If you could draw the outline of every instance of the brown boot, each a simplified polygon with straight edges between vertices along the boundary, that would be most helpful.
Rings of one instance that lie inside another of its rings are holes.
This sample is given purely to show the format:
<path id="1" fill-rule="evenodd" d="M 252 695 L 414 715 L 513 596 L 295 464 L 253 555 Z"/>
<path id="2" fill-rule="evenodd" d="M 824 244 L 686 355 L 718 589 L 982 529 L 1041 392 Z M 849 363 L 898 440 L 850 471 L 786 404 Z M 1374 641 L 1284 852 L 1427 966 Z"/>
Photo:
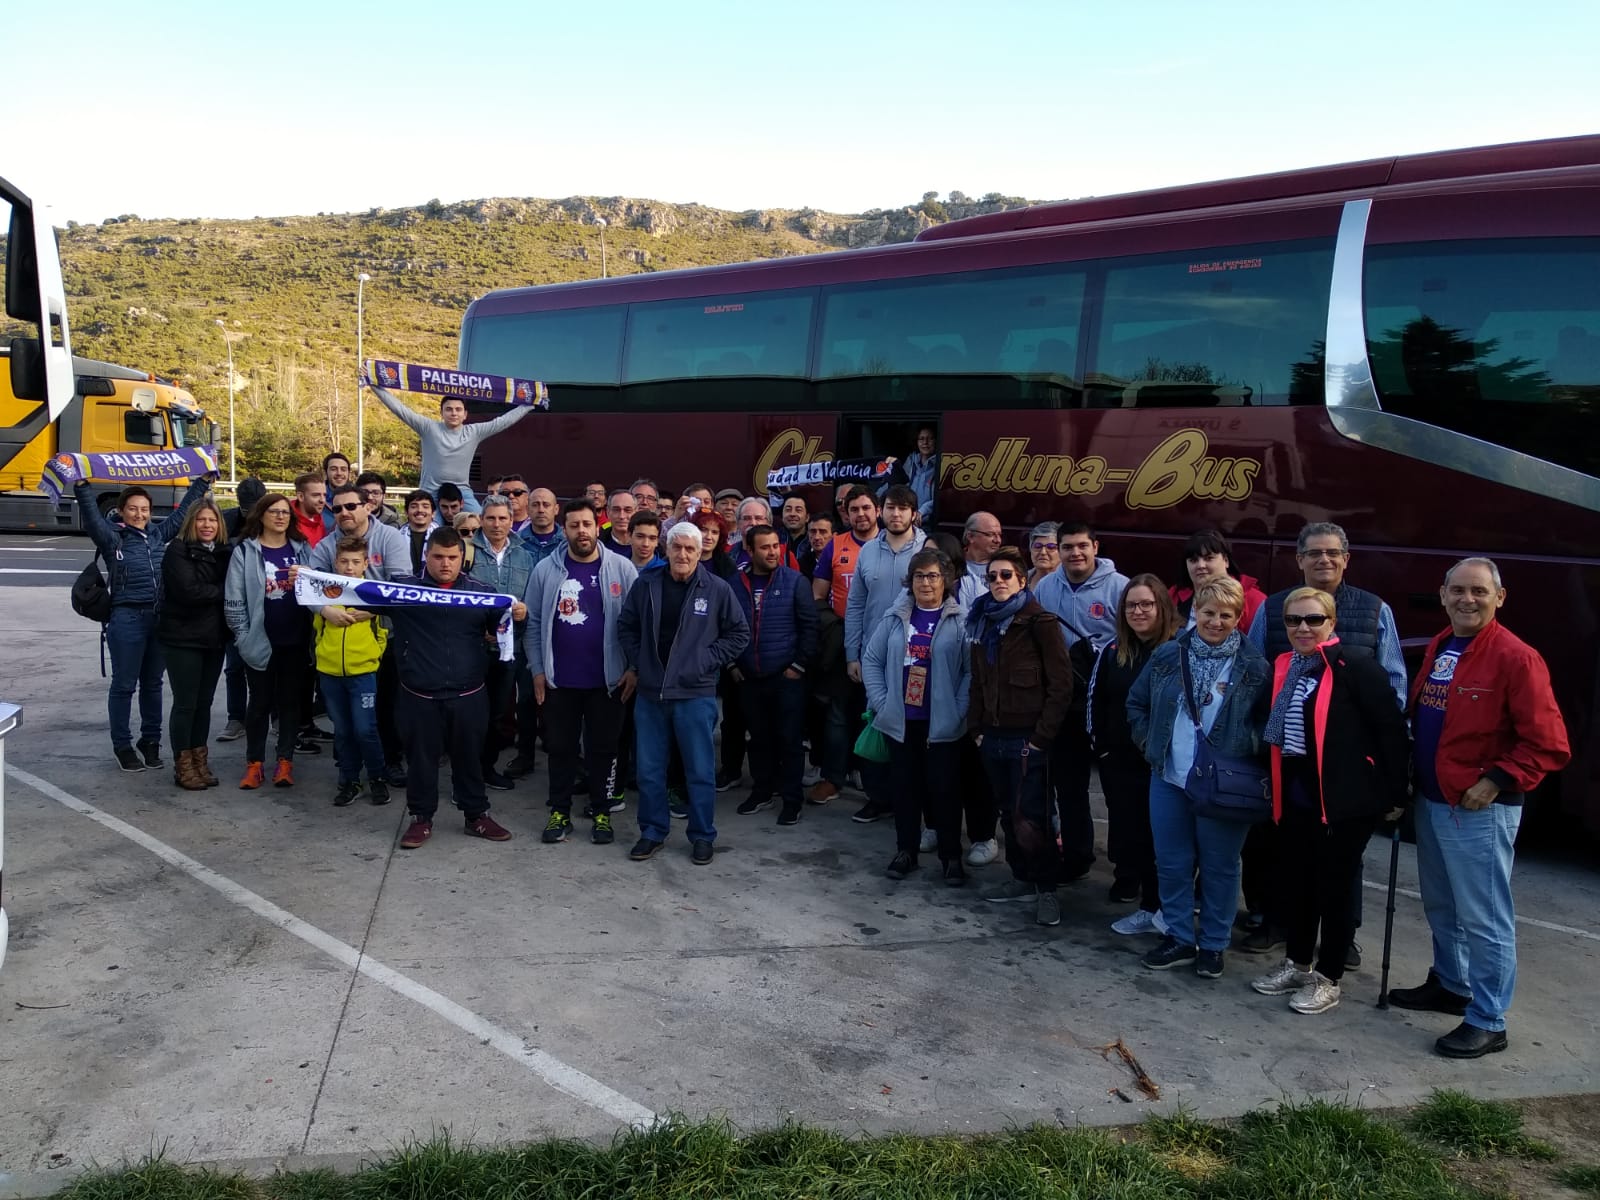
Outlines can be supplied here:
<path id="1" fill-rule="evenodd" d="M 195 750 L 190 749 L 175 752 L 175 775 L 178 785 L 187 790 L 204 790 L 206 786 L 204 778 L 199 772 Z"/>
<path id="2" fill-rule="evenodd" d="M 196 747 L 192 752 L 198 772 L 207 787 L 219 787 L 220 781 L 216 775 L 210 771 L 208 761 L 208 747 Z"/>

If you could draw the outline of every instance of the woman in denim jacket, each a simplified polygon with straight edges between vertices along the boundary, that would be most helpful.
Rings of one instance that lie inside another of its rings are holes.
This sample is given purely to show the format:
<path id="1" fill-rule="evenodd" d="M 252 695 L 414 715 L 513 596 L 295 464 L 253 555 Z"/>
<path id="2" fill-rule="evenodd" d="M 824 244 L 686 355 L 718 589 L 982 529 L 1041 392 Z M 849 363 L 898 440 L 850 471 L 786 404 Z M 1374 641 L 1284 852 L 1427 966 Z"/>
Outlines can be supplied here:
<path id="1" fill-rule="evenodd" d="M 1132 738 L 1151 767 L 1150 810 L 1166 938 L 1141 961 L 1156 971 L 1191 962 L 1200 978 L 1220 978 L 1238 899 L 1241 849 L 1250 825 L 1197 815 L 1185 788 L 1197 747 L 1196 729 L 1185 701 L 1183 663 L 1186 658 L 1201 728 L 1217 755 L 1264 759 L 1262 737 L 1270 702 L 1270 671 L 1264 658 L 1238 631 L 1246 600 L 1240 584 L 1229 576 L 1205 582 L 1194 594 L 1195 626 L 1159 648 L 1128 694 L 1127 711 Z M 1197 936 L 1194 908 L 1197 862 L 1201 911 Z"/>

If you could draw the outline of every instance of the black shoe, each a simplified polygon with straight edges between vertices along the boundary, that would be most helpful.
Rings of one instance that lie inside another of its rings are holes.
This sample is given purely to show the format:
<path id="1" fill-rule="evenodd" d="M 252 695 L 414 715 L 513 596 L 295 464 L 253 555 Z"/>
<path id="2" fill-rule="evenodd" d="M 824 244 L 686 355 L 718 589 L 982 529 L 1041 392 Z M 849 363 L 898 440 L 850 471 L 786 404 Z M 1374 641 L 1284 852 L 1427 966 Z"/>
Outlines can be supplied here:
<path id="1" fill-rule="evenodd" d="M 669 788 L 668 797 L 669 814 L 672 819 L 687 820 L 689 815 L 689 810 L 685 799 L 682 793 Z"/>
<path id="2" fill-rule="evenodd" d="M 799 804 L 784 804 L 781 809 L 776 823 L 781 826 L 793 826 L 799 823 L 803 806 Z"/>
<path id="3" fill-rule="evenodd" d="M 1222 951 L 1201 949 L 1196 955 L 1194 969 L 1197 976 L 1208 979 L 1216 979 L 1221 978 L 1224 972 L 1224 955 Z"/>
<path id="4" fill-rule="evenodd" d="M 962 861 L 958 858 L 943 862 L 942 875 L 944 883 L 950 887 L 963 887 L 967 881 L 967 876 Z"/>
<path id="5" fill-rule="evenodd" d="M 1118 881 L 1114 880 L 1109 890 L 1108 897 L 1111 903 L 1118 904 L 1132 903 L 1141 900 L 1141 887 L 1139 881 Z"/>
<path id="6" fill-rule="evenodd" d="M 609 812 L 600 812 L 593 817 L 593 824 L 591 832 L 591 840 L 594 844 L 601 845 L 614 843 L 614 831 Z"/>
<path id="7" fill-rule="evenodd" d="M 146 769 L 161 769 L 164 765 L 160 753 L 160 742 L 142 740 L 136 743 L 136 749 L 142 756 Z"/>
<path id="8" fill-rule="evenodd" d="M 335 735 L 331 732 L 324 730 L 313 722 L 300 728 L 297 732 L 297 738 L 308 738 L 326 742 L 331 742 L 335 740 Z"/>
<path id="9" fill-rule="evenodd" d="M 1087 859 L 1080 859 L 1070 864 L 1064 865 L 1061 877 L 1061 883 L 1071 883 L 1076 882 L 1086 877 L 1093 867 L 1094 861 L 1092 857 Z"/>
<path id="10" fill-rule="evenodd" d="M 542 841 L 546 844 L 556 844 L 565 840 L 572 827 L 572 822 L 568 814 L 553 810 L 548 818 L 546 826 L 542 834 Z"/>
<path id="11" fill-rule="evenodd" d="M 358 781 L 340 783 L 333 798 L 332 804 L 337 807 L 344 807 L 353 803 L 359 795 L 361 788 Z"/>
<path id="12" fill-rule="evenodd" d="M 533 756 L 529 755 L 517 754 L 507 766 L 504 773 L 514 779 L 523 777 L 532 773 L 535 768 L 535 761 Z"/>
<path id="13" fill-rule="evenodd" d="M 1168 934 L 1157 946 L 1141 957 L 1142 965 L 1153 970 L 1164 970 L 1176 966 L 1195 962 L 1198 954 L 1197 946 L 1182 944 Z"/>
<path id="14" fill-rule="evenodd" d="M 664 843 L 645 837 L 641 837 L 629 852 L 629 859 L 639 862 L 649 860 Z"/>
<path id="15" fill-rule="evenodd" d="M 715 788 L 717 792 L 724 792 L 731 789 L 741 781 L 743 772 L 718 770 L 715 777 Z"/>
<path id="16" fill-rule="evenodd" d="M 1362 965 L 1361 948 L 1359 943 L 1352 941 L 1345 954 L 1345 966 L 1347 970 L 1358 970 Z"/>
<path id="17" fill-rule="evenodd" d="M 1284 947 L 1286 943 L 1286 937 L 1283 931 L 1272 926 L 1268 923 L 1264 923 L 1237 941 L 1237 948 L 1245 953 L 1256 954 L 1265 954 Z"/>
<path id="18" fill-rule="evenodd" d="M 144 761 L 132 747 L 114 748 L 114 755 L 119 766 L 122 771 L 132 773 L 143 772 L 146 768 Z"/>
<path id="19" fill-rule="evenodd" d="M 702 840 L 693 842 L 691 858 L 694 865 L 707 865 L 712 862 L 714 855 L 714 847 L 712 842 Z"/>
<path id="20" fill-rule="evenodd" d="M 1248 932 L 1252 932 L 1262 927 L 1266 920 L 1264 914 L 1256 912 L 1248 912 L 1236 918 L 1234 926 Z"/>
<path id="21" fill-rule="evenodd" d="M 917 868 L 917 854 L 902 850 L 895 855 L 886 869 L 887 877 L 897 880 L 903 880 Z"/>
<path id="22" fill-rule="evenodd" d="M 483 773 L 484 783 L 487 788 L 500 791 L 509 791 L 514 789 L 515 785 L 513 780 L 506 775 L 498 772 L 490 768 L 486 768 Z"/>
<path id="23" fill-rule="evenodd" d="M 1451 992 L 1440 983 L 1435 972 L 1430 970 L 1424 984 L 1414 988 L 1391 989 L 1388 994 L 1389 1003 L 1395 1007 L 1415 1011 L 1436 1012 L 1464 1017 L 1470 997 Z"/>
<path id="24" fill-rule="evenodd" d="M 387 773 L 387 782 L 390 787 L 401 789 L 407 788 L 407 771 L 403 762 L 389 766 Z"/>
<path id="25" fill-rule="evenodd" d="M 873 823 L 890 817 L 893 813 L 888 809 L 870 801 L 852 816 L 852 820 L 857 823 Z"/>
<path id="26" fill-rule="evenodd" d="M 321 754 L 321 744 L 318 740 L 304 736 L 297 736 L 294 746 L 296 753 L 310 755 Z"/>
<path id="27" fill-rule="evenodd" d="M 764 798 L 753 794 L 744 801 L 740 803 L 736 810 L 738 815 L 753 815 L 771 808 L 775 802 L 770 796 Z"/>
<path id="28" fill-rule="evenodd" d="M 1435 1047 L 1438 1053 L 1446 1057 L 1461 1059 L 1473 1059 L 1504 1050 L 1509 1046 L 1506 1032 L 1485 1030 L 1463 1021 L 1456 1029 L 1436 1040 Z"/>
<path id="29" fill-rule="evenodd" d="M 369 803 L 374 806 L 383 806 L 389 804 L 391 799 L 388 784 L 381 780 L 371 780 L 368 785 Z"/>

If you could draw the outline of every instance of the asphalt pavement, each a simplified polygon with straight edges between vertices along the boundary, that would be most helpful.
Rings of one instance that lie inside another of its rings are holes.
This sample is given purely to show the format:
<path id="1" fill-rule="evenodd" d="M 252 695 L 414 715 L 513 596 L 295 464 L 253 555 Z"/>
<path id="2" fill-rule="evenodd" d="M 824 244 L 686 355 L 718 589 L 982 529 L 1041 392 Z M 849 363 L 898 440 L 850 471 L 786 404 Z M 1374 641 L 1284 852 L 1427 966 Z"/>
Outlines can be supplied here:
<path id="1" fill-rule="evenodd" d="M 59 535 L 0 534 L 0 587 L 54 587 L 67 589 L 95 554 L 93 544 L 87 536 L 79 534 Z"/>

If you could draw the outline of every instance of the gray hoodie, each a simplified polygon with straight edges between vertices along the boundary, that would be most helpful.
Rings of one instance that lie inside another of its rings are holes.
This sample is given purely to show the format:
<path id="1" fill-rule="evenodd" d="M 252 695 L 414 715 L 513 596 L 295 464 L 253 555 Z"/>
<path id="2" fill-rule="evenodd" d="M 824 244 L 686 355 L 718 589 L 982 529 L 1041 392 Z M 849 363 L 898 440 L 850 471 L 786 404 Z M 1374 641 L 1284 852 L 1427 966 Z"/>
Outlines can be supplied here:
<path id="1" fill-rule="evenodd" d="M 910 558 L 925 546 L 927 535 L 922 529 L 914 529 L 912 539 L 897 552 L 889 547 L 887 531 L 883 531 L 861 546 L 847 596 L 844 636 L 846 662 L 861 662 L 863 644 L 898 598 L 906 594 L 906 576 Z"/>
<path id="2" fill-rule="evenodd" d="M 1116 570 L 1114 560 L 1101 555 L 1088 579 L 1076 585 L 1069 582 L 1064 565 L 1040 582 L 1033 593 L 1042 607 L 1054 613 L 1063 623 L 1063 632 L 1069 648 L 1082 637 L 1089 638 L 1096 652 L 1117 636 L 1117 609 L 1129 580 Z"/>

